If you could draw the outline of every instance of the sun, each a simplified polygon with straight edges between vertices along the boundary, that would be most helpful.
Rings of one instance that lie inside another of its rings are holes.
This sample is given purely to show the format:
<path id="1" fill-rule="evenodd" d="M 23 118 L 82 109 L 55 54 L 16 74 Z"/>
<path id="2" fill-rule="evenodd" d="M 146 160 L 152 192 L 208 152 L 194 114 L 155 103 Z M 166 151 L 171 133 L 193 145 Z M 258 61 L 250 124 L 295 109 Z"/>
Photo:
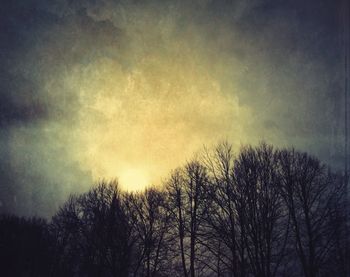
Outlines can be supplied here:
<path id="1" fill-rule="evenodd" d="M 132 189 L 134 191 L 140 191 L 144 189 L 146 187 L 150 185 L 150 177 L 148 173 L 145 170 L 137 168 L 127 168 L 120 172 L 118 179 L 122 187 L 128 190 Z"/>

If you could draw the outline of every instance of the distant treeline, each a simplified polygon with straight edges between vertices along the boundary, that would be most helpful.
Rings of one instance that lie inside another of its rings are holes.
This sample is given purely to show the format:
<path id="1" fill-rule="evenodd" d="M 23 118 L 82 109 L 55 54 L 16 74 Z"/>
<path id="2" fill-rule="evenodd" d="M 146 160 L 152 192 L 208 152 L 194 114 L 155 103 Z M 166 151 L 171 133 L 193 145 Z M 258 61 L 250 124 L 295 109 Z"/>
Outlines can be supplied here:
<path id="1" fill-rule="evenodd" d="M 133 193 L 121 191 L 116 181 L 99 183 L 86 193 L 79 195 L 72 195 L 48 223 L 42 219 L 25 219 L 12 216 L 3 216 L 0 221 L 0 276 L 116 276 L 175 277 L 216 276 L 244 277 L 303 276 L 307 277 L 326 276 L 346 276 L 346 212 L 344 176 L 333 172 L 316 158 L 292 149 L 277 149 L 263 143 L 256 147 L 247 146 L 235 154 L 228 143 L 222 143 L 213 149 L 207 150 L 184 166 L 172 172 L 162 187 L 151 187 L 142 192 Z"/>

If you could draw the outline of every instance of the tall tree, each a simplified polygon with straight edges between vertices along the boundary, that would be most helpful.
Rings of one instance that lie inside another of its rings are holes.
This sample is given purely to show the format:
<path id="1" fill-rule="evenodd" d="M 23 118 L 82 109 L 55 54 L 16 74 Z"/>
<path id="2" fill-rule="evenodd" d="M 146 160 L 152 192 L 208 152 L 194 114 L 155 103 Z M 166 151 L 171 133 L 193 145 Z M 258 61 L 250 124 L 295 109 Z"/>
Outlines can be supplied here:
<path id="1" fill-rule="evenodd" d="M 246 253 L 245 244 L 242 239 L 244 230 L 240 221 L 243 217 L 239 216 L 237 208 L 239 201 L 234 180 L 233 170 L 235 159 L 232 147 L 228 142 L 223 142 L 212 150 L 206 148 L 202 156 L 203 163 L 208 170 L 210 185 L 208 186 L 206 195 L 208 203 L 210 203 L 205 222 L 208 226 L 201 242 L 216 258 L 216 265 L 214 270 L 219 277 L 226 272 L 233 276 L 245 276 L 246 272 Z"/>
<path id="2" fill-rule="evenodd" d="M 169 194 L 170 203 L 170 207 L 175 220 L 175 227 L 179 239 L 180 253 L 184 276 L 188 276 L 195 277 L 196 273 L 197 250 L 198 236 L 203 216 L 206 212 L 208 207 L 204 196 L 205 187 L 207 186 L 208 182 L 206 169 L 202 164 L 197 161 L 190 162 L 182 169 L 177 170 L 171 177 L 167 186 L 167 190 Z M 188 241 L 188 249 L 185 244 L 185 240 Z M 187 261 L 186 256 L 189 260 Z"/>
<path id="3" fill-rule="evenodd" d="M 241 228 L 245 228 L 242 233 L 250 263 L 250 268 L 254 276 L 264 277 L 275 276 L 278 272 L 283 257 L 288 235 L 288 213 L 284 210 L 282 199 L 279 192 L 281 181 L 276 169 L 277 163 L 277 157 L 275 152 L 272 147 L 263 143 L 256 148 L 250 147 L 246 147 L 242 149 L 235 162 L 234 169 L 234 181 L 236 186 L 237 194 L 236 198 L 241 200 L 237 204 L 237 208 L 240 219 Z"/>
<path id="4" fill-rule="evenodd" d="M 153 276 L 159 276 L 166 273 L 168 269 L 169 238 L 168 233 L 170 216 L 167 207 L 165 192 L 155 188 L 147 188 L 144 192 L 138 193 L 132 193 L 126 198 L 128 202 L 126 205 L 135 217 L 135 229 L 140 256 L 135 258 L 134 275 L 150 277 Z"/>
<path id="5" fill-rule="evenodd" d="M 288 209 L 291 218 L 294 242 L 297 254 L 303 270 L 304 276 L 309 277 L 319 276 L 322 272 L 322 266 L 336 242 L 338 228 L 338 224 L 330 224 L 337 215 L 337 204 L 343 196 L 343 182 L 339 175 L 333 173 L 317 159 L 305 153 L 301 153 L 292 149 L 290 150 L 282 150 L 279 154 L 279 170 L 282 181 L 281 190 L 281 194 Z"/>

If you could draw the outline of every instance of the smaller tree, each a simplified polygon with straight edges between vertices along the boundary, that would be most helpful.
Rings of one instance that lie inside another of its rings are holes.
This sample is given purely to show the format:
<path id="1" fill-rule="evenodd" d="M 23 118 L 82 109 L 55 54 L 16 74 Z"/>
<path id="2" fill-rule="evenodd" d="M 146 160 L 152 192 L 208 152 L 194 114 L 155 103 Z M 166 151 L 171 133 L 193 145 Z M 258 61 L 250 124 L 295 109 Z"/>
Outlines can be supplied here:
<path id="1" fill-rule="evenodd" d="M 133 247 L 135 242 L 132 236 L 132 225 L 127 215 L 123 201 L 123 196 L 119 190 L 116 182 L 106 183 L 102 182 L 88 192 L 78 197 L 71 197 L 68 201 L 53 218 L 51 228 L 57 240 L 59 260 L 64 262 L 68 260 L 74 269 L 72 273 L 77 273 L 81 275 L 94 276 L 129 276 L 130 264 Z"/>

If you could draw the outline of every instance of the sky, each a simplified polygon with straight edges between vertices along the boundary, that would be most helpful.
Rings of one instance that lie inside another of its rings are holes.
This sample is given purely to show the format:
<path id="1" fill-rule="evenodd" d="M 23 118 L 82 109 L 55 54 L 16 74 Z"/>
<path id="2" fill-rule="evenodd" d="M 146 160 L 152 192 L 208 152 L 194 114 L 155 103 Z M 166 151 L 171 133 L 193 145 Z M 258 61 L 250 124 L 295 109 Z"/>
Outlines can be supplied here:
<path id="1" fill-rule="evenodd" d="M 143 189 L 148 185 L 159 185 L 171 170 L 183 164 L 205 145 L 210 147 L 223 140 L 229 141 L 237 150 L 244 144 L 256 144 L 263 140 L 278 147 L 292 147 L 315 155 L 336 169 L 342 169 L 344 157 L 344 51 L 342 43 L 343 26 L 341 0 L 171 0 L 88 0 L 2 0 L 0 12 L 0 212 L 13 213 L 28 216 L 51 216 L 70 194 L 84 192 L 99 180 L 118 178 L 122 188 L 130 191 Z"/>

